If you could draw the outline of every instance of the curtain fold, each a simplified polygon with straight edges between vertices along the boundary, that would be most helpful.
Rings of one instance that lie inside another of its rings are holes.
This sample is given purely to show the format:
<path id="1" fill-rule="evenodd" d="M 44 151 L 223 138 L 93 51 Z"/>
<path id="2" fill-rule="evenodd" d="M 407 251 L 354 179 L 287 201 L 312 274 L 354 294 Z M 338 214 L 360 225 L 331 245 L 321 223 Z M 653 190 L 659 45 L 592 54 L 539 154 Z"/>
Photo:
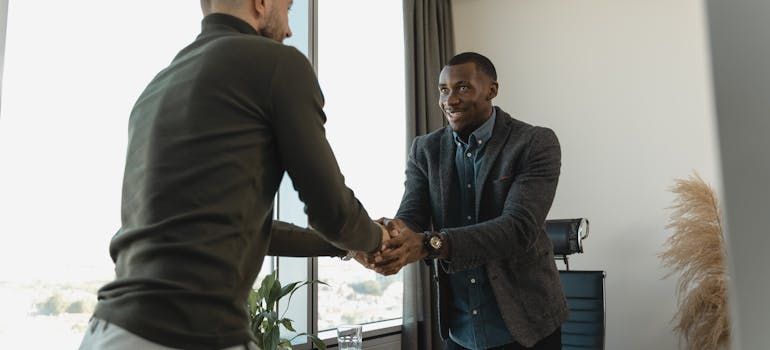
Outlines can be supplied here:
<path id="1" fill-rule="evenodd" d="M 423 135 L 439 128 L 446 126 L 446 121 L 438 107 L 438 80 L 441 69 L 454 54 L 454 38 L 450 0 L 403 0 L 406 65 L 407 150 L 415 136 Z"/>
<path id="2" fill-rule="evenodd" d="M 414 138 L 445 126 L 447 123 L 438 106 L 438 80 L 441 69 L 454 54 L 454 38 L 451 8 L 451 0 L 403 0 L 406 66 L 406 142 L 408 151 Z M 404 267 L 404 273 L 402 349 L 415 350 L 443 350 L 443 344 L 437 327 L 436 294 L 435 286 L 432 282 L 429 266 L 421 262 L 417 262 Z"/>

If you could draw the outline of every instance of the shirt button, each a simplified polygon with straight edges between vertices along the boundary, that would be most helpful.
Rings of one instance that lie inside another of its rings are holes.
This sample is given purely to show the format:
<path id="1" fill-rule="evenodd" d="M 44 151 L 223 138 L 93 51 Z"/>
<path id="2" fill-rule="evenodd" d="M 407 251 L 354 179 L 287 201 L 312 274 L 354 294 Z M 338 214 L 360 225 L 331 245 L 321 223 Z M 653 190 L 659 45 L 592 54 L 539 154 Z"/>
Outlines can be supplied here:
<path id="1" fill-rule="evenodd" d="M 471 156 L 472 158 L 472 153 L 468 152 L 467 154 L 466 152 L 466 156 L 470 158 Z"/>
<path id="2" fill-rule="evenodd" d="M 482 140 L 478 140 L 478 144 L 482 144 Z"/>
<path id="3" fill-rule="evenodd" d="M 467 188 L 471 188 L 471 184 L 467 184 Z"/>
<path id="4" fill-rule="evenodd" d="M 475 284 L 476 282 L 475 278 L 471 278 L 470 281 L 472 284 Z"/>
<path id="5" fill-rule="evenodd" d="M 467 216 L 467 219 L 470 220 L 473 218 L 471 216 Z"/>
<path id="6" fill-rule="evenodd" d="M 475 315 L 479 314 L 478 313 L 478 312 L 475 308 L 473 311 L 472 309 L 472 314 Z"/>

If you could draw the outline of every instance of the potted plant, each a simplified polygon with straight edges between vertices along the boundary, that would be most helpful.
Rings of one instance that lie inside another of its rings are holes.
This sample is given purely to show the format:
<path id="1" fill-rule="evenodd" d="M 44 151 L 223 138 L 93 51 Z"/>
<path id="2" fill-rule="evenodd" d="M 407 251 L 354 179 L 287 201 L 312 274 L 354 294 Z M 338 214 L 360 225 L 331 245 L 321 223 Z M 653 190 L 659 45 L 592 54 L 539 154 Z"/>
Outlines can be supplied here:
<path id="1" fill-rule="evenodd" d="M 290 339 L 281 338 L 280 326 L 291 332 L 296 332 L 292 325 L 292 320 L 284 317 L 286 310 L 279 316 L 278 303 L 282 298 L 288 295 L 288 305 L 295 291 L 304 286 L 315 282 L 325 284 L 320 281 L 293 282 L 283 287 L 276 277 L 276 270 L 263 279 L 259 289 L 251 289 L 247 302 L 247 310 L 249 315 L 251 330 L 254 336 L 256 344 L 263 350 L 280 350 L 293 349 L 291 341 L 300 336 L 307 336 L 319 350 L 326 350 L 326 344 L 316 336 L 305 332 L 299 333 Z"/>

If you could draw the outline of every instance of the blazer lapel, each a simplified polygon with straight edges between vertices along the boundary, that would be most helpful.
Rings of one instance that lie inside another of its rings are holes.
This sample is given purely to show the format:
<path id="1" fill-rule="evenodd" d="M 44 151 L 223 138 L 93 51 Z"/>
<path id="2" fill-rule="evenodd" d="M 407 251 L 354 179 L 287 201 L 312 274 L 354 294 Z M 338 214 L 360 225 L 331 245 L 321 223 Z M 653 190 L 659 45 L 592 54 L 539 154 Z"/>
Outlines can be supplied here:
<path id="1" fill-rule="evenodd" d="M 448 216 L 449 204 L 453 182 L 455 175 L 455 158 L 456 146 L 453 139 L 451 127 L 446 127 L 440 143 L 439 162 L 440 196 L 441 209 L 442 217 L 438 227 L 442 227 L 446 225 L 446 220 Z"/>
<path id="2" fill-rule="evenodd" d="M 492 166 L 496 161 L 508 137 L 511 127 L 511 117 L 499 108 L 495 107 L 497 110 L 497 115 L 493 129 L 492 135 L 486 147 L 484 157 L 477 175 L 475 193 L 475 212 L 477 219 L 478 217 L 482 191 Z"/>

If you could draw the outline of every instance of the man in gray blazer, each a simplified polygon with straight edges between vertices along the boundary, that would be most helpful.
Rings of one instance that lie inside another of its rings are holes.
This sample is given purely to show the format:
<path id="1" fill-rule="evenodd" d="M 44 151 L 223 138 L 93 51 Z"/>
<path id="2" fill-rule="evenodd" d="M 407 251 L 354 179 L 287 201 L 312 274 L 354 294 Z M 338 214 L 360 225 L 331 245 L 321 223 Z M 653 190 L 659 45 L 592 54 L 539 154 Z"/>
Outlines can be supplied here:
<path id="1" fill-rule="evenodd" d="M 495 68 L 487 58 L 477 53 L 468 52 L 454 56 L 443 69 L 439 78 L 440 104 L 450 126 L 416 138 L 409 153 L 404 194 L 396 218 L 388 223 L 394 236 L 375 259 L 375 270 L 384 274 L 393 274 L 406 264 L 423 259 L 432 262 L 434 279 L 438 285 L 439 328 L 450 349 L 561 349 L 560 325 L 567 317 L 567 308 L 554 259 L 551 243 L 544 230 L 545 219 L 553 200 L 560 172 L 560 144 L 552 130 L 518 121 L 491 103 L 498 91 Z"/>

